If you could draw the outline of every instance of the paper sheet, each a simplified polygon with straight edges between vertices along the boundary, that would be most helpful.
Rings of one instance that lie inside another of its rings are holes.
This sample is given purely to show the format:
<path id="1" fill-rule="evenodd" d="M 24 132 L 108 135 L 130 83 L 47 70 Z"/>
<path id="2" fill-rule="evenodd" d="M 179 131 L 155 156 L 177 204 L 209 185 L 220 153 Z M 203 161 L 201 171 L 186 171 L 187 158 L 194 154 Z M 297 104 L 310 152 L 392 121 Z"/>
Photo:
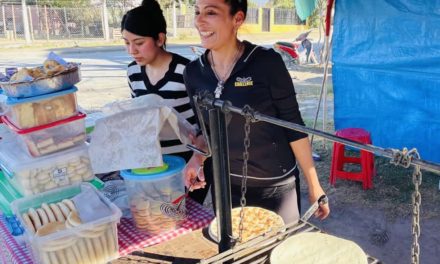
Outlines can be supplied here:
<path id="1" fill-rule="evenodd" d="M 183 144 L 191 144 L 189 134 L 195 134 L 195 128 L 190 124 L 177 112 L 163 100 L 160 96 L 152 94 L 128 100 L 115 102 L 105 106 L 103 110 L 104 117 L 100 119 L 96 120 L 95 127 L 91 135 L 89 152 L 94 173 L 104 173 L 118 170 L 139 168 L 146 167 L 156 167 L 162 165 L 162 156 L 160 145 L 160 139 L 180 139 Z"/>

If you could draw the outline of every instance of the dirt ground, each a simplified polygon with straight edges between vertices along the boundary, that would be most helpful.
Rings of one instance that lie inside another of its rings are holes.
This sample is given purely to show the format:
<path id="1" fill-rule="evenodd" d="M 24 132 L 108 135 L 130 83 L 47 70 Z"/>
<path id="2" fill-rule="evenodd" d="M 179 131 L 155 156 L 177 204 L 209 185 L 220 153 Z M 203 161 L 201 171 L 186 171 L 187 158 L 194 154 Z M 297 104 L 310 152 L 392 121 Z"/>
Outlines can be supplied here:
<path id="1" fill-rule="evenodd" d="M 410 263 L 412 236 L 411 228 L 412 218 L 411 194 L 413 190 L 412 177 L 413 168 L 405 169 L 390 164 L 388 158 L 376 157 L 375 162 L 377 173 L 373 180 L 374 188 L 370 190 L 363 190 L 360 182 L 355 182 L 344 180 L 338 180 L 334 186 L 329 185 L 329 179 L 331 160 L 332 142 L 325 141 L 321 138 L 315 137 L 314 144 L 314 151 L 320 155 L 321 161 L 317 161 L 316 165 L 321 182 L 330 199 L 331 211 L 330 217 L 324 221 L 310 220 L 324 231 L 356 242 L 370 255 L 386 263 Z M 440 194 L 439 187 L 440 173 L 436 174 L 423 171 L 423 180 L 420 190 L 422 198 L 420 224 L 421 228 L 420 245 L 420 263 L 438 263 L 440 256 L 440 209 L 438 205 L 440 201 Z M 308 126 L 312 127 L 322 80 L 322 68 L 314 66 L 296 68 L 291 74 L 295 76 L 294 82 L 303 116 Z M 327 117 L 326 132 L 334 132 L 333 121 L 333 100 L 330 74 Z M 308 207 L 307 188 L 302 181 L 302 207 L 304 212 Z M 317 128 L 322 130 L 322 116 L 320 116 Z M 304 102 L 308 105 L 314 105 L 314 109 L 304 109 Z"/>

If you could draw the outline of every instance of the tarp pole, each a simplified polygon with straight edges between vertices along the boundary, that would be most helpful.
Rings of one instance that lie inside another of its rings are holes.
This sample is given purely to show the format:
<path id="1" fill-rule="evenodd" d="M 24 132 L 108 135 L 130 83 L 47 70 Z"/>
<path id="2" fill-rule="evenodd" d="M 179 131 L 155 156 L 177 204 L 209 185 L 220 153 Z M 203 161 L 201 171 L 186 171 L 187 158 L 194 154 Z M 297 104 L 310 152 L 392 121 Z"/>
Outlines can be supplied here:
<path id="1" fill-rule="evenodd" d="M 331 20 L 331 16 L 334 0 L 328 0 L 327 4 L 326 17 L 326 23 L 324 43 L 325 46 L 324 50 L 325 54 L 324 59 L 325 60 L 323 77 L 318 104 L 316 111 L 313 125 L 313 129 L 316 129 L 316 126 L 320 108 L 323 96 L 324 94 L 323 115 L 322 130 L 325 131 L 326 129 L 327 96 L 327 89 L 326 84 L 328 72 L 329 56 L 330 52 L 331 42 L 329 43 L 330 34 Z M 312 133 L 311 140 L 311 144 L 313 144 L 314 136 Z M 325 150 L 325 139 L 324 137 L 323 146 Z"/>

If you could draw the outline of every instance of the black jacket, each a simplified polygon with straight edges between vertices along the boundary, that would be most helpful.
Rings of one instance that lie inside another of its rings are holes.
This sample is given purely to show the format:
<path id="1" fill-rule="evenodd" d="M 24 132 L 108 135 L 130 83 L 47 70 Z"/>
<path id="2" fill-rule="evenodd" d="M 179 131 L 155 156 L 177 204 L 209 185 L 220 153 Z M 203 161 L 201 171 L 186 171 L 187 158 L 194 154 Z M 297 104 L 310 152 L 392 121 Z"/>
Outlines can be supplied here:
<path id="1" fill-rule="evenodd" d="M 232 105 L 240 108 L 247 104 L 260 113 L 298 124 L 304 124 L 298 106 L 292 80 L 279 54 L 273 50 L 260 47 L 245 41 L 245 49 L 243 54 L 236 64 L 230 76 L 225 83 L 223 92 L 220 99 L 230 101 Z M 250 154 L 248 166 L 248 186 L 261 187 L 282 185 L 293 181 L 298 172 L 295 159 L 289 143 L 308 136 L 306 134 L 286 129 L 264 122 L 251 123 L 250 142 Z M 207 59 L 209 51 L 188 64 L 184 73 L 184 78 L 190 98 L 204 90 L 208 90 L 213 93 L 218 83 L 217 79 Z M 241 185 L 241 180 L 243 159 L 244 119 L 241 115 L 232 114 L 228 123 L 229 154 L 230 158 L 231 182 L 235 185 Z M 209 124 L 205 114 L 205 124 Z"/>

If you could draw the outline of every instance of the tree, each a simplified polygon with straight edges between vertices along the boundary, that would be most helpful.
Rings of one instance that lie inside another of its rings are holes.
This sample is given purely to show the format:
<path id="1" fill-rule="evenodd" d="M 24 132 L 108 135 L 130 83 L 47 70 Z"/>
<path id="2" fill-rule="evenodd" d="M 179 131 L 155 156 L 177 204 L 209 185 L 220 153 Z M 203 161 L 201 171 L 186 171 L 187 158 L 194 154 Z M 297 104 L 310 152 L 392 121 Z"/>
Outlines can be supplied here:
<path id="1" fill-rule="evenodd" d="M 308 23 L 310 27 L 323 27 L 323 18 L 324 20 L 323 14 L 326 9 L 326 7 L 327 1 L 323 0 L 318 0 L 317 3 L 315 10 L 312 13 L 308 19 Z"/>
<path id="2" fill-rule="evenodd" d="M 270 0 L 267 4 L 268 7 L 281 8 L 294 8 L 294 0 Z"/>
<path id="3" fill-rule="evenodd" d="M 73 1 L 59 0 L 28 0 L 26 1 L 27 5 L 36 5 L 54 7 L 88 7 L 93 4 L 91 0 L 77 0 Z"/>

